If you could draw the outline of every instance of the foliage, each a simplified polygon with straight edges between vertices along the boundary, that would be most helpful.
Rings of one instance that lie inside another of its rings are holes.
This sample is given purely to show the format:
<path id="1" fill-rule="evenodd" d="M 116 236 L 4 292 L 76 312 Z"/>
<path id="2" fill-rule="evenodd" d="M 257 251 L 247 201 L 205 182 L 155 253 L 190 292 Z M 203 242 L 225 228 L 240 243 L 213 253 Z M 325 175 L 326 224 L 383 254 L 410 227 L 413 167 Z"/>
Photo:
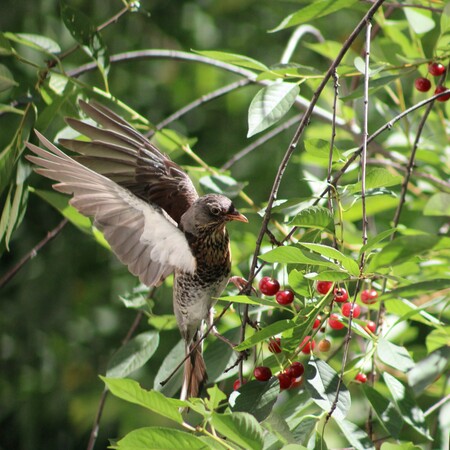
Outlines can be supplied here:
<path id="1" fill-rule="evenodd" d="M 1 207 L 0 230 L 2 309 L 2 404 L 0 446 L 10 449 L 94 447 L 98 425 L 97 445 L 120 449 L 155 448 L 307 449 L 349 447 L 360 449 L 446 448 L 450 428 L 448 371 L 450 354 L 449 297 L 450 288 L 449 185 L 450 147 L 448 139 L 450 103 L 414 89 L 414 78 L 427 75 L 428 61 L 442 62 L 448 69 L 441 77 L 428 77 L 434 86 L 448 84 L 450 3 L 441 1 L 410 4 L 324 0 L 289 4 L 289 15 L 283 2 L 222 2 L 134 2 L 123 5 L 79 1 L 30 5 L 30 12 L 52 7 L 37 20 L 10 13 L 12 28 L 0 34 L 0 126 L 0 183 Z M 182 165 L 202 192 L 219 192 L 235 198 L 236 205 L 250 218 L 250 225 L 232 224 L 233 272 L 251 281 L 241 293 L 230 287 L 217 304 L 220 332 L 251 356 L 236 365 L 237 353 L 209 335 L 204 343 L 209 382 L 205 397 L 178 401 L 180 370 L 167 381 L 184 356 L 171 307 L 171 280 L 149 293 L 115 261 L 101 233 L 35 174 L 24 158 L 26 140 L 34 142 L 33 127 L 53 140 L 77 135 L 64 124 L 64 116 L 79 116 L 77 100 L 96 98 L 118 112 Z M 276 376 L 299 359 L 306 371 L 289 389 L 280 391 L 277 376 L 266 382 L 251 380 L 234 392 L 232 386 L 239 374 L 250 380 L 255 366 L 268 366 Z M 296 293 L 292 305 L 281 305 L 254 289 L 263 275 L 273 276 Z M 333 294 L 334 288 L 345 288 L 363 313 L 358 318 L 342 314 Z M 331 340 L 331 351 L 303 351 L 307 340 L 325 339 Z M 360 300 L 362 291 L 372 289 L 380 294 L 373 304 Z M 333 281 L 331 292 L 324 295 L 317 291 L 317 281 Z M 342 330 L 331 329 L 327 320 L 333 312 L 344 326 Z M 281 353 L 270 353 L 267 343 L 280 337 Z M 365 385 L 354 379 L 361 372 L 369 377 Z M 376 323 L 375 333 L 366 328 L 368 319 Z M 247 137 L 251 143 L 238 152 Z"/>

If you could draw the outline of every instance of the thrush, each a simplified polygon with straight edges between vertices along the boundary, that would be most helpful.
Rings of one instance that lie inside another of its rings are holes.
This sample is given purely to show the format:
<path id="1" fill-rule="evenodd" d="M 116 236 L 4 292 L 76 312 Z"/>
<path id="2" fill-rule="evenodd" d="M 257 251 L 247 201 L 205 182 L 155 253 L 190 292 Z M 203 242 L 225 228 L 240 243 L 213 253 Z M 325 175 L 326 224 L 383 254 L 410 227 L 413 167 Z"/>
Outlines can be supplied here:
<path id="1" fill-rule="evenodd" d="M 147 286 L 159 285 L 170 274 L 174 273 L 173 298 L 174 313 L 185 345 L 187 358 L 185 364 L 181 399 L 196 397 L 207 378 L 201 345 L 197 345 L 202 336 L 202 324 L 211 318 L 215 298 L 220 296 L 228 281 L 231 268 L 230 244 L 226 224 L 233 220 L 247 222 L 246 217 L 239 213 L 229 198 L 216 194 L 199 196 L 187 173 L 127 122 L 109 109 L 95 102 L 80 102 L 80 107 L 86 115 L 98 123 L 100 128 L 73 118 L 65 119 L 73 129 L 88 137 L 90 141 L 60 139 L 61 145 L 79 154 L 73 159 L 36 131 L 37 137 L 47 150 L 28 142 L 27 147 L 35 154 L 26 157 L 37 166 L 36 172 L 58 182 L 53 186 L 55 190 L 72 195 L 70 202 L 80 213 L 93 218 L 95 226 L 102 231 L 112 250 L 122 263 Z"/>

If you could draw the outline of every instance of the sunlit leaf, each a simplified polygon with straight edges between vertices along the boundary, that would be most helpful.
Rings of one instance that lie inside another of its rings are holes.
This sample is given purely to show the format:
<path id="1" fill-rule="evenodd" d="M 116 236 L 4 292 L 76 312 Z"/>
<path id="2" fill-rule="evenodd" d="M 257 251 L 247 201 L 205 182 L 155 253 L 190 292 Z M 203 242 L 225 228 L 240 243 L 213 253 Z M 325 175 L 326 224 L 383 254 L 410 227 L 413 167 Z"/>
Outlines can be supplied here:
<path id="1" fill-rule="evenodd" d="M 435 27 L 435 23 L 432 17 L 431 11 L 427 11 L 426 9 L 404 8 L 403 10 L 408 21 L 411 27 L 415 33 L 420 34 L 430 31 Z"/>
<path id="2" fill-rule="evenodd" d="M 319 206 L 312 206 L 303 210 L 292 219 L 289 224 L 300 227 L 307 228 L 329 229 L 330 230 L 334 229 L 334 219 L 329 209 Z"/>
<path id="3" fill-rule="evenodd" d="M 450 194 L 442 192 L 440 192 L 433 195 L 427 202 L 423 211 L 424 215 L 429 216 L 450 216 Z"/>
<path id="4" fill-rule="evenodd" d="M 13 33 L 7 32 L 3 34 L 7 38 L 13 41 L 37 50 L 42 51 L 46 53 L 50 53 L 55 54 L 61 52 L 61 48 L 56 42 L 49 38 L 45 36 L 35 34 L 23 33 Z"/>
<path id="5" fill-rule="evenodd" d="M 266 129 L 281 119 L 289 110 L 293 104 L 300 90 L 298 85 L 294 83 L 281 82 L 272 84 L 260 90 L 253 99 L 250 105 L 248 115 L 248 132 L 247 137 L 250 137 Z"/>
<path id="6" fill-rule="evenodd" d="M 403 178 L 399 175 L 394 175 L 386 169 L 382 168 L 371 168 L 367 170 L 366 179 L 366 190 L 374 189 L 379 188 L 384 188 L 395 185 L 401 184 Z M 354 194 L 361 191 L 362 186 L 360 181 L 358 183 L 351 185 L 347 185 L 346 188 L 347 192 Z"/>
<path id="7" fill-rule="evenodd" d="M 339 374 L 330 366 L 324 361 L 314 358 L 312 358 L 308 363 L 306 370 L 305 386 L 314 402 L 324 411 L 330 411 L 335 401 L 339 382 Z M 350 410 L 351 402 L 350 393 L 342 381 L 339 388 L 339 398 L 336 404 L 336 408 L 332 416 L 340 421 L 345 418 Z"/>
<path id="8" fill-rule="evenodd" d="M 195 53 L 214 59 L 221 61 L 238 66 L 260 71 L 264 71 L 268 70 L 268 67 L 262 63 L 256 60 L 246 56 L 237 54 L 218 51 L 195 51 Z"/>
<path id="9" fill-rule="evenodd" d="M 189 449 L 196 450 L 210 450 L 210 446 L 205 443 L 200 439 L 192 434 L 172 428 L 152 427 L 146 427 L 133 430 L 115 444 L 110 447 L 119 450 L 155 450 L 160 449 L 183 450 Z"/>
<path id="10" fill-rule="evenodd" d="M 414 367 L 414 362 L 405 347 L 398 346 L 384 339 L 380 339 L 378 343 L 377 353 L 379 360 L 388 365 L 394 368 L 403 372 L 407 372 L 409 370 Z"/>
<path id="11" fill-rule="evenodd" d="M 376 449 L 372 441 L 364 430 L 360 428 L 352 422 L 333 416 L 337 425 L 338 425 L 346 439 L 352 444 L 352 448 L 359 450 L 372 449 Z"/>
<path id="12" fill-rule="evenodd" d="M 208 193 L 215 193 L 224 195 L 233 198 L 239 195 L 243 188 L 245 187 L 246 183 L 238 182 L 231 177 L 223 175 L 208 175 L 199 179 L 200 183 L 204 190 Z"/>
<path id="13" fill-rule="evenodd" d="M 448 327 L 443 327 L 432 331 L 427 335 L 426 340 L 426 345 L 428 352 L 432 353 L 431 352 L 443 346 L 450 346 L 450 327 L 446 326 Z"/>

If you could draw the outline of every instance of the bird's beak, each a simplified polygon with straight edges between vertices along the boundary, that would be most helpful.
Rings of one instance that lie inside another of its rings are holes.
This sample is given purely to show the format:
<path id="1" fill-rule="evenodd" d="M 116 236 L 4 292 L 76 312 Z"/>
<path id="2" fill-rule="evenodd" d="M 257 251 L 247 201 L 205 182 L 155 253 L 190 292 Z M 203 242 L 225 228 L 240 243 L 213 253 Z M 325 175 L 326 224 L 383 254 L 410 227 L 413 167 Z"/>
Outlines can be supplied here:
<path id="1" fill-rule="evenodd" d="M 231 221 L 232 220 L 248 223 L 248 220 L 244 215 L 240 214 L 236 209 L 235 211 L 226 215 L 227 219 Z"/>

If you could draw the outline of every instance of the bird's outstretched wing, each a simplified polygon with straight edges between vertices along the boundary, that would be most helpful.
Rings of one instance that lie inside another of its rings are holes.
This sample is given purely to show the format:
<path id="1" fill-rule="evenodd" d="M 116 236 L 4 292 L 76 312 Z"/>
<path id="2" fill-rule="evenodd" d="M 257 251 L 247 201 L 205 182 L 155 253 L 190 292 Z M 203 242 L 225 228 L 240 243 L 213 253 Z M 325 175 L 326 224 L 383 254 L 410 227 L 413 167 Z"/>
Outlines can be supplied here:
<path id="1" fill-rule="evenodd" d="M 127 265 L 130 272 L 139 277 L 142 282 L 149 286 L 156 285 L 177 268 L 187 272 L 193 272 L 196 266 L 196 262 L 183 233 L 169 216 L 158 206 L 144 201 L 106 177 L 97 173 L 74 160 L 56 147 L 37 131 L 36 133 L 40 141 L 50 151 L 47 151 L 27 142 L 28 147 L 35 155 L 26 158 L 38 166 L 35 172 L 59 182 L 53 186 L 58 191 L 74 195 L 70 202 L 82 214 L 94 218 L 94 224 L 102 230 L 113 251 L 123 263 Z"/>
<path id="2" fill-rule="evenodd" d="M 90 142 L 77 140 L 61 139 L 60 143 L 65 147 L 82 155 L 76 159 L 88 167 L 114 181 L 145 201 L 154 203 L 162 208 L 179 224 L 181 217 L 198 197 L 196 190 L 190 179 L 183 169 L 163 154 L 145 137 L 119 116 L 104 106 L 94 102 L 87 103 L 80 100 L 79 105 L 86 115 L 98 123 L 101 129 L 76 119 L 66 118 L 67 122 L 72 128 L 91 139 Z"/>

